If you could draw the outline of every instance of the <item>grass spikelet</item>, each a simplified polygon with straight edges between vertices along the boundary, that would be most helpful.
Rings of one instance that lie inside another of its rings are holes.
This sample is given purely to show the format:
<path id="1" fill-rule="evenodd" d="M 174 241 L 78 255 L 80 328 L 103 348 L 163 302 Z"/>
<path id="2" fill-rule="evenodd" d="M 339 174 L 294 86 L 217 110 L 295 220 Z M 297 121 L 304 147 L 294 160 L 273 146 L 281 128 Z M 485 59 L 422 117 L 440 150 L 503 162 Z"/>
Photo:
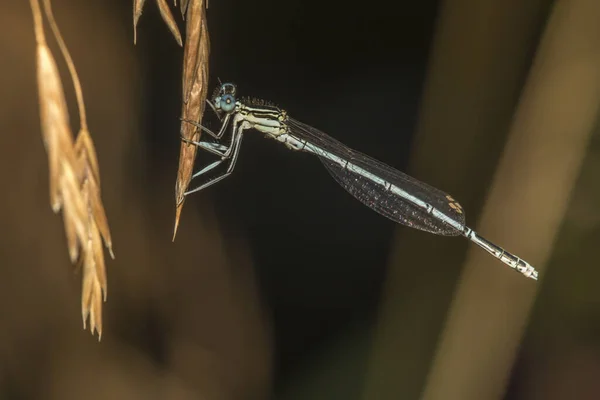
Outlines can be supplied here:
<path id="1" fill-rule="evenodd" d="M 204 0 L 190 0 L 189 2 L 184 0 L 181 4 L 182 11 L 186 9 L 186 39 L 184 53 L 182 83 L 183 89 L 182 118 L 198 122 L 202 120 L 208 88 L 208 61 L 210 52 L 208 31 L 206 21 L 206 9 Z M 196 154 L 196 147 L 183 141 L 180 145 L 180 156 L 175 189 L 176 201 L 176 210 L 173 239 L 175 238 L 185 198 L 185 193 L 191 180 Z M 201 132 L 191 124 L 182 121 L 180 128 L 181 136 L 189 140 L 199 141 Z"/>
<path id="2" fill-rule="evenodd" d="M 82 280 L 82 312 L 84 328 L 89 317 L 91 333 L 97 332 L 100 340 L 102 332 L 102 302 L 106 300 L 106 276 L 102 238 L 113 259 L 112 243 L 108 224 L 100 196 L 100 179 L 98 163 L 92 140 L 88 130 L 81 87 L 75 67 L 52 14 L 50 0 L 43 0 L 44 12 L 68 67 L 74 85 L 77 98 L 81 129 L 75 141 L 70 127 L 64 91 L 56 63 L 51 51 L 47 45 L 39 0 L 30 0 L 33 15 L 36 41 L 36 64 L 42 137 L 48 155 L 50 178 L 50 203 L 55 214 L 62 210 L 69 256 L 72 263 L 82 260 L 84 266 Z"/>
<path id="3" fill-rule="evenodd" d="M 165 23 L 171 32 L 177 42 L 179 46 L 182 46 L 182 38 L 179 29 L 166 0 L 156 0 L 160 13 Z M 133 19 L 134 41 L 135 45 L 137 41 L 137 25 L 141 16 L 145 2 L 145 0 L 134 0 L 133 5 Z"/>
<path id="4" fill-rule="evenodd" d="M 208 60 L 210 51 L 208 31 L 206 21 L 207 0 L 180 0 L 180 7 L 182 16 L 186 21 L 186 38 L 184 47 L 182 85 L 182 119 L 201 122 L 204 111 L 208 85 Z M 175 187 L 176 209 L 173 237 L 174 242 L 185 198 L 185 193 L 191 180 L 196 154 L 196 147 L 181 140 L 179 163 Z M 156 0 L 163 19 L 173 34 L 179 45 L 182 45 L 181 36 L 166 0 Z M 183 138 L 196 141 L 200 140 L 200 132 L 191 124 L 182 121 L 180 128 L 180 134 Z M 134 0 L 133 7 L 134 44 L 136 40 L 135 31 L 144 6 L 145 0 Z M 176 7 L 178 1 L 174 0 L 174 4 Z"/>

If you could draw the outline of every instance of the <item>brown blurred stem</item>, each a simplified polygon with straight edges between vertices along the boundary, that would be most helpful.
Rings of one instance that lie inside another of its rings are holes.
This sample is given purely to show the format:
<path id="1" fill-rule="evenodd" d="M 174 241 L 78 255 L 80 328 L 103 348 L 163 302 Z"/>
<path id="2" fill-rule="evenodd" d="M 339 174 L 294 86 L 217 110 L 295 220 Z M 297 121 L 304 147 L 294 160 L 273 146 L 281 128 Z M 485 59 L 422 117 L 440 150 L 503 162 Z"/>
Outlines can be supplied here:
<path id="1" fill-rule="evenodd" d="M 483 232 L 493 232 L 495 238 L 524 256 L 543 273 L 566 210 L 595 123 L 600 101 L 600 26 L 597 21 L 600 10 L 600 3 L 594 0 L 559 0 L 555 4 L 519 105 L 507 144 L 478 227 Z M 423 398 L 428 399 L 452 398 L 469 399 L 502 399 L 534 298 L 537 286 L 496 270 L 491 275 L 493 265 L 485 260 L 483 255 L 473 249 L 469 253 L 463 275 L 454 300 Z"/>
<path id="2" fill-rule="evenodd" d="M 62 54 L 66 62 L 73 82 L 79 111 L 80 121 L 80 128 L 86 130 L 87 130 L 87 120 L 82 90 L 79 78 L 75 67 L 73 61 L 57 25 L 52 10 L 50 0 L 45 0 L 43 2 L 46 15 L 50 26 L 57 41 Z"/>
<path id="3" fill-rule="evenodd" d="M 511 122 L 541 24 L 545 17 L 545 0 L 522 1 L 518 0 L 446 0 L 442 2 L 433 42 L 409 171 L 412 175 L 449 193 L 463 205 L 469 225 L 478 228 L 476 221 Z M 439 339 L 467 248 L 474 247 L 462 238 L 443 238 L 399 226 L 394 242 L 378 322 L 375 333 L 364 395 L 365 399 L 390 400 L 400 398 L 419 398 Z M 486 259 L 480 267 L 486 274 L 485 280 L 494 280 L 488 273 L 505 275 L 521 284 L 529 284 L 524 279 L 479 249 L 472 249 Z M 530 262 L 529 249 L 486 229 L 480 233 Z M 514 230 L 514 225 L 506 225 Z"/>
<path id="4" fill-rule="evenodd" d="M 43 32 L 43 27 L 42 16 L 40 6 L 37 0 L 30 0 L 30 4 L 34 20 L 34 29 L 36 40 L 37 45 L 45 45 L 46 43 L 45 36 Z"/>

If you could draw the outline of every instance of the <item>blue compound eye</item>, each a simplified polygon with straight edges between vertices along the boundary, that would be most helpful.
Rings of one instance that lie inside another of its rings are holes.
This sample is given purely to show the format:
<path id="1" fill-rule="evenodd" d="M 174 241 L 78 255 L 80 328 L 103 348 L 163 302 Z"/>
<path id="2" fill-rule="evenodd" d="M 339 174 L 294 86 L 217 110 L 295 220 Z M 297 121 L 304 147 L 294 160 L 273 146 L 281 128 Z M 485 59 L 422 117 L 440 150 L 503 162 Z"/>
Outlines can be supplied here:
<path id="1" fill-rule="evenodd" d="M 228 113 L 234 110 L 235 106 L 235 98 L 233 95 L 229 94 L 225 94 L 220 97 L 219 106 L 219 108 Z"/>

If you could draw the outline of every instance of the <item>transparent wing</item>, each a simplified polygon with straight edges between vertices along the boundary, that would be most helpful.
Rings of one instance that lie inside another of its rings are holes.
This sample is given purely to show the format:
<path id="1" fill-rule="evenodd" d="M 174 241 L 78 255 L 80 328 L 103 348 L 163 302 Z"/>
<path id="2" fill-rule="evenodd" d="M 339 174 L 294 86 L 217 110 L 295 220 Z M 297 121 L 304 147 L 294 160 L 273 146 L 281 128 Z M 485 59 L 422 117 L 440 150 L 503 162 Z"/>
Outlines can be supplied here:
<path id="1" fill-rule="evenodd" d="M 411 195 L 431 205 L 451 218 L 461 225 L 465 225 L 465 216 L 461 206 L 449 195 L 366 155 L 353 150 L 322 132 L 298 121 L 288 118 L 286 122 L 290 130 L 290 135 L 300 140 L 306 141 L 332 154 L 344 159 L 378 177 L 402 189 Z M 440 235 L 451 236 L 461 235 L 460 231 L 427 213 L 425 209 L 421 208 L 373 181 L 320 155 L 319 158 L 334 179 L 354 197 L 375 211 L 392 220 L 403 225 Z"/>

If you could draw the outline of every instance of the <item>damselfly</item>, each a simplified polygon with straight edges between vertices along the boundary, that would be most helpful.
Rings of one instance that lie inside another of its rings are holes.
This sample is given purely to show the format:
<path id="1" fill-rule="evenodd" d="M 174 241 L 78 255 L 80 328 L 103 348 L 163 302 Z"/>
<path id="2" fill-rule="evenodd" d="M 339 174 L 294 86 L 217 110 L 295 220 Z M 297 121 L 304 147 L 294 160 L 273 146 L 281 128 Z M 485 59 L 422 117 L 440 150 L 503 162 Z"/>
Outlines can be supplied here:
<path id="1" fill-rule="evenodd" d="M 219 86 L 208 103 L 221 121 L 221 127 L 217 133 L 193 121 L 186 120 L 214 138 L 218 142 L 183 140 L 219 157 L 220 158 L 193 175 L 192 179 L 200 177 L 225 162 L 226 167 L 224 171 L 196 188 L 188 191 L 186 195 L 206 188 L 230 175 L 236 164 L 245 130 L 252 128 L 275 140 L 284 144 L 288 149 L 315 154 L 336 181 L 357 199 L 372 209 L 395 222 L 414 228 L 440 235 L 453 236 L 463 235 L 501 261 L 527 277 L 537 280 L 539 274 L 530 264 L 482 237 L 465 225 L 465 216 L 461 205 L 449 195 L 376 160 L 351 149 L 320 131 L 288 116 L 285 110 L 260 100 L 237 100 L 236 95 L 236 86 L 230 82 Z M 228 145 L 221 142 L 229 128 L 231 135 Z"/>

